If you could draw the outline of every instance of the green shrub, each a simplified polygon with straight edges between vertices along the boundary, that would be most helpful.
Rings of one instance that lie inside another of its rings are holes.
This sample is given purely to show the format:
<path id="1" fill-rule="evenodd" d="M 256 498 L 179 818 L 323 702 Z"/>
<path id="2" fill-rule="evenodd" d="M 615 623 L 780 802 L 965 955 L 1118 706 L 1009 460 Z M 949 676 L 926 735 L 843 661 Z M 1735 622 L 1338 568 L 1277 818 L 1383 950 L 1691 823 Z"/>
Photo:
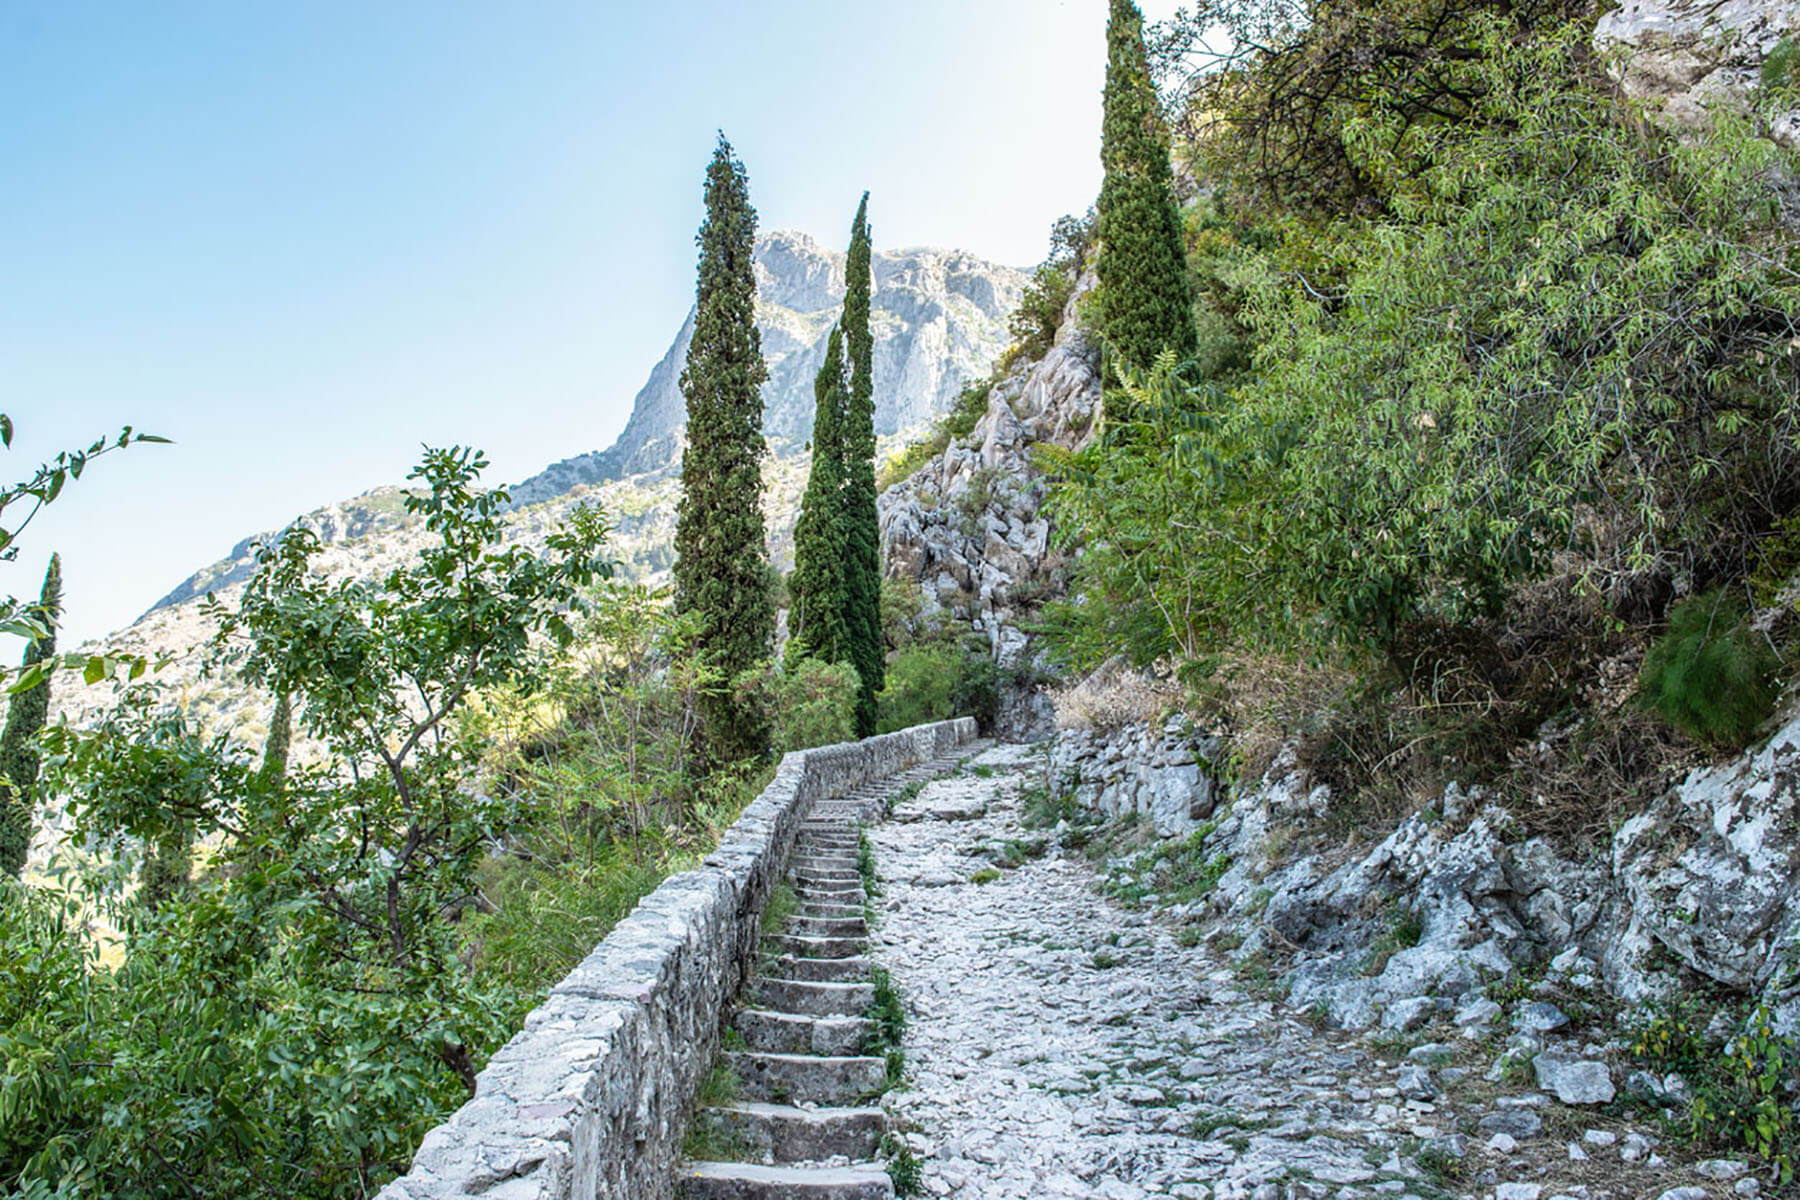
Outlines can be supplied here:
<path id="1" fill-rule="evenodd" d="M 1767 1006 L 1760 1006 L 1747 1014 L 1731 1014 L 1738 1033 L 1721 1043 L 1707 1032 L 1719 1010 L 1701 997 L 1690 996 L 1655 1007 L 1639 1022 L 1630 1045 L 1632 1054 L 1659 1072 L 1676 1071 L 1689 1083 L 1694 1093 L 1683 1131 L 1701 1149 L 1714 1152 L 1747 1151 L 1772 1164 L 1784 1186 L 1792 1183 L 1800 1163 L 1800 1127 L 1795 1118 L 1795 1096 L 1788 1085 L 1800 1068 L 1800 1043 L 1776 1033 Z"/>
<path id="2" fill-rule="evenodd" d="M 972 641 L 961 645 L 930 644 L 906 646 L 893 655 L 887 667 L 887 685 L 878 697 L 878 731 L 887 733 L 922 723 L 966 715 L 975 717 L 984 729 L 991 728 L 998 715 L 1000 696 L 1000 670 L 990 657 Z"/>
<path id="3" fill-rule="evenodd" d="M 1778 662 L 1768 640 L 1747 626 L 1743 604 L 1717 590 L 1689 598 L 1671 611 L 1667 630 L 1647 654 L 1640 678 L 1640 695 L 1666 722 L 1697 740 L 1720 749 L 1742 748 L 1773 710 L 1779 695 Z"/>
<path id="4" fill-rule="evenodd" d="M 854 707 L 859 675 L 849 663 L 827 663 L 808 657 L 779 670 L 771 675 L 769 707 L 774 719 L 774 740 L 779 753 L 854 740 Z"/>

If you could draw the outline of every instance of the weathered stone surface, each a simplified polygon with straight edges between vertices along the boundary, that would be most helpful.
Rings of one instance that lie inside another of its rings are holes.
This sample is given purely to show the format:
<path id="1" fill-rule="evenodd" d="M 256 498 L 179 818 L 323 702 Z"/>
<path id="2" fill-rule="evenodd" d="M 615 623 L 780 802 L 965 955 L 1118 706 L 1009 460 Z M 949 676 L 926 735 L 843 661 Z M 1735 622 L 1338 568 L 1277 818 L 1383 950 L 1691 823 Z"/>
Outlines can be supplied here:
<path id="1" fill-rule="evenodd" d="M 600 1195 L 667 1196 L 694 1095 L 718 1048 L 725 1006 L 757 958 L 761 910 L 814 802 L 939 756 L 974 737 L 974 721 L 962 719 L 784 757 L 770 786 L 750 804 L 699 869 L 674 875 L 655 890 L 526 1018 L 524 1029 L 494 1055 L 478 1077 L 476 1097 L 424 1138 L 409 1172 L 383 1189 L 384 1200 L 441 1200 L 483 1193 L 494 1200 L 562 1200 Z M 863 1089 L 881 1077 L 881 1059 L 813 1060 L 859 1064 L 840 1073 Z M 860 949 L 861 939 L 788 939 L 798 941 Z M 795 987 L 818 989 L 845 985 L 796 982 Z"/>
<path id="2" fill-rule="evenodd" d="M 1050 750 L 1050 775 L 1058 788 L 1072 790 L 1077 802 L 1108 817 L 1135 815 L 1147 819 L 1161 836 L 1189 835 L 1215 813 L 1222 789 L 1211 766 L 1223 747 L 1217 739 L 1199 737 L 1185 721 L 1178 720 L 1153 726 L 1141 722 L 1106 731 L 1070 730 L 1059 733 Z"/>
<path id="3" fill-rule="evenodd" d="M 1663 120 L 1674 128 L 1695 132 L 1706 127 L 1709 108 L 1720 105 L 1743 106 L 1760 82 L 1761 68 L 1773 49 L 1800 26 L 1800 4 L 1787 0 L 1632 0 L 1600 17 L 1593 40 L 1627 95 L 1656 103 Z M 1795 127 L 1791 118 L 1776 121 L 1774 132 L 1785 143 L 1793 146 Z"/>
<path id="4" fill-rule="evenodd" d="M 1603 1062 L 1581 1060 L 1548 1051 L 1535 1056 L 1532 1061 L 1539 1087 L 1554 1093 L 1563 1104 L 1599 1104 L 1611 1102 L 1616 1093 L 1608 1069 Z"/>

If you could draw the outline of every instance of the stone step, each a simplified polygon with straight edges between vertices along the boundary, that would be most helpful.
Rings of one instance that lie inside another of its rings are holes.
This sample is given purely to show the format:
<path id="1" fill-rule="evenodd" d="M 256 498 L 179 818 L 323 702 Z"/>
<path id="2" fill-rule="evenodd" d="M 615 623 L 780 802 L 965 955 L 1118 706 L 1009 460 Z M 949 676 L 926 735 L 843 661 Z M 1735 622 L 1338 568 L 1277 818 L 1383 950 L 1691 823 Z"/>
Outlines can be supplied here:
<path id="1" fill-rule="evenodd" d="M 685 1200 L 893 1200 L 892 1182 L 882 1168 L 874 1165 L 841 1167 L 794 1166 L 776 1167 L 729 1163 L 690 1163 L 682 1168 L 677 1193 Z"/>
<path id="2" fill-rule="evenodd" d="M 763 940 L 777 955 L 791 955 L 797 957 L 831 959 L 844 959 L 864 954 L 867 948 L 867 938 L 834 938 L 788 935 L 777 935 Z"/>
<path id="3" fill-rule="evenodd" d="M 818 902 L 802 901 L 796 911 L 796 915 L 809 918 L 842 919 L 863 917 L 864 911 L 860 905 L 828 902 Z"/>
<path id="4" fill-rule="evenodd" d="M 868 980 L 871 972 L 871 959 L 862 955 L 836 959 L 764 954 L 759 959 L 759 973 L 764 976 L 800 980 L 834 982 L 855 982 Z"/>
<path id="5" fill-rule="evenodd" d="M 874 1002 L 873 984 L 831 982 L 769 978 L 761 978 L 752 984 L 758 1007 L 794 1014 L 817 1016 L 862 1016 Z"/>
<path id="6" fill-rule="evenodd" d="M 788 922 L 787 933 L 798 936 L 833 937 L 864 937 L 868 934 L 866 921 L 862 916 L 850 917 L 814 917 L 794 916 Z"/>
<path id="7" fill-rule="evenodd" d="M 862 887 L 861 875 L 852 871 L 840 872 L 836 871 L 826 872 L 805 870 L 791 872 L 792 885 L 798 889 L 827 890 L 832 889 L 841 890 Z"/>
<path id="8" fill-rule="evenodd" d="M 745 1158 L 789 1164 L 815 1162 L 839 1155 L 852 1160 L 873 1158 L 888 1121 L 884 1110 L 874 1107 L 834 1107 L 803 1109 L 792 1106 L 747 1101 L 726 1107 L 703 1109 L 696 1119 L 709 1122 L 729 1145 L 743 1150 Z"/>
<path id="9" fill-rule="evenodd" d="M 859 881 L 848 885 L 841 883 L 819 884 L 795 883 L 790 885 L 796 895 L 826 902 L 860 904 L 866 893 Z M 854 895 L 856 899 L 833 899 L 831 898 Z"/>
<path id="10" fill-rule="evenodd" d="M 858 856 L 854 854 L 823 853 L 804 851 L 797 848 L 790 862 L 790 869 L 796 871 L 817 871 L 823 873 L 847 872 L 858 873 Z"/>
<path id="11" fill-rule="evenodd" d="M 732 1051 L 723 1056 L 739 1082 L 739 1093 L 746 1099 L 785 1103 L 842 1106 L 859 1104 L 879 1091 L 885 1079 L 885 1060 L 871 1056 L 824 1056 Z"/>
<path id="12" fill-rule="evenodd" d="M 806 1054 L 826 1056 L 853 1056 L 859 1054 L 872 1028 L 872 1022 L 861 1017 L 845 1016 L 813 1016 L 763 1009 L 742 1009 L 734 1016 L 733 1025 L 743 1037 L 747 1049 L 761 1053 Z"/>

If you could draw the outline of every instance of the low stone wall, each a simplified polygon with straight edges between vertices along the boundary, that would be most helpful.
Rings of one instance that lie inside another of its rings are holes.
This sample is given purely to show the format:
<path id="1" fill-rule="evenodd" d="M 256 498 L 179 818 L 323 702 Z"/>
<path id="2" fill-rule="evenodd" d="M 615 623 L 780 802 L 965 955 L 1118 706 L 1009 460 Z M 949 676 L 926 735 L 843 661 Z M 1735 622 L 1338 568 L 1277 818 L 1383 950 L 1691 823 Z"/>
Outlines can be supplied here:
<path id="1" fill-rule="evenodd" d="M 1177 719 L 1161 724 L 1136 723 L 1111 731 L 1070 730 L 1058 734 L 1051 749 L 1050 764 L 1053 787 L 1072 791 L 1077 803 L 1110 818 L 1136 814 L 1150 821 L 1161 837 L 1187 835 L 1211 817 L 1224 796 L 1209 760 L 1221 751 L 1218 739 L 1196 737 L 1185 721 Z"/>
<path id="2" fill-rule="evenodd" d="M 778 880 L 800 825 L 816 800 L 895 773 L 975 739 L 975 721 L 965 718 L 784 756 L 772 783 L 752 802 L 700 868 L 672 876 L 642 901 L 550 995 L 478 1076 L 476 1096 L 422 1142 L 409 1173 L 382 1190 L 379 1200 L 432 1200 L 479 1195 L 492 1200 L 588 1200 L 595 1197 L 666 1198 L 696 1090 L 719 1047 L 723 1014 L 754 960 L 763 907 Z"/>

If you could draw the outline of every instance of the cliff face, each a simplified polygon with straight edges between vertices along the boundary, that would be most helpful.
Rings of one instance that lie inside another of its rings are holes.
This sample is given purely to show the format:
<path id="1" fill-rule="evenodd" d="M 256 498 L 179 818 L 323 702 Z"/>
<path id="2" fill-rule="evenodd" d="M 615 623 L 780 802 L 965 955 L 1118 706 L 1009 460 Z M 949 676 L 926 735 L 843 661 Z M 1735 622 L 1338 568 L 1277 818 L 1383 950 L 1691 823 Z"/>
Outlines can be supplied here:
<path id="1" fill-rule="evenodd" d="M 909 249 L 874 254 L 872 310 L 877 434 L 886 435 L 912 428 L 946 410 L 963 384 L 984 372 L 1007 344 L 1006 321 L 1027 283 L 1026 275 L 955 250 Z M 845 289 L 845 256 L 800 233 L 777 232 L 760 238 L 757 249 L 758 319 L 769 377 L 763 388 L 765 433 L 777 457 L 802 452 L 812 430 L 813 379 L 823 361 L 826 339 L 841 310 Z M 535 503 L 579 485 L 672 471 L 679 466 L 686 407 L 678 383 L 693 331 L 692 312 L 636 397 L 628 424 L 613 446 L 558 462 L 513 490 L 520 503 Z"/>
<path id="2" fill-rule="evenodd" d="M 1030 668 L 1033 652 L 1025 628 L 1044 602 L 1066 593 L 1067 573 L 1063 556 L 1051 546 L 1051 521 L 1041 510 L 1048 489 L 1032 458 L 1039 443 L 1075 448 L 1095 427 L 1101 395 L 1098 348 L 1076 318 L 1076 306 L 1096 280 L 1083 278 L 1068 306 L 1055 342 L 1042 359 L 1021 364 L 992 388 L 988 408 L 971 433 L 883 494 L 878 501 L 887 574 L 916 580 L 927 609 L 944 609 L 986 637 L 998 664 L 1010 669 Z M 1001 726 L 1009 734 L 1042 732 L 1049 716 L 1042 693 L 1023 687 L 1008 699 Z"/>

